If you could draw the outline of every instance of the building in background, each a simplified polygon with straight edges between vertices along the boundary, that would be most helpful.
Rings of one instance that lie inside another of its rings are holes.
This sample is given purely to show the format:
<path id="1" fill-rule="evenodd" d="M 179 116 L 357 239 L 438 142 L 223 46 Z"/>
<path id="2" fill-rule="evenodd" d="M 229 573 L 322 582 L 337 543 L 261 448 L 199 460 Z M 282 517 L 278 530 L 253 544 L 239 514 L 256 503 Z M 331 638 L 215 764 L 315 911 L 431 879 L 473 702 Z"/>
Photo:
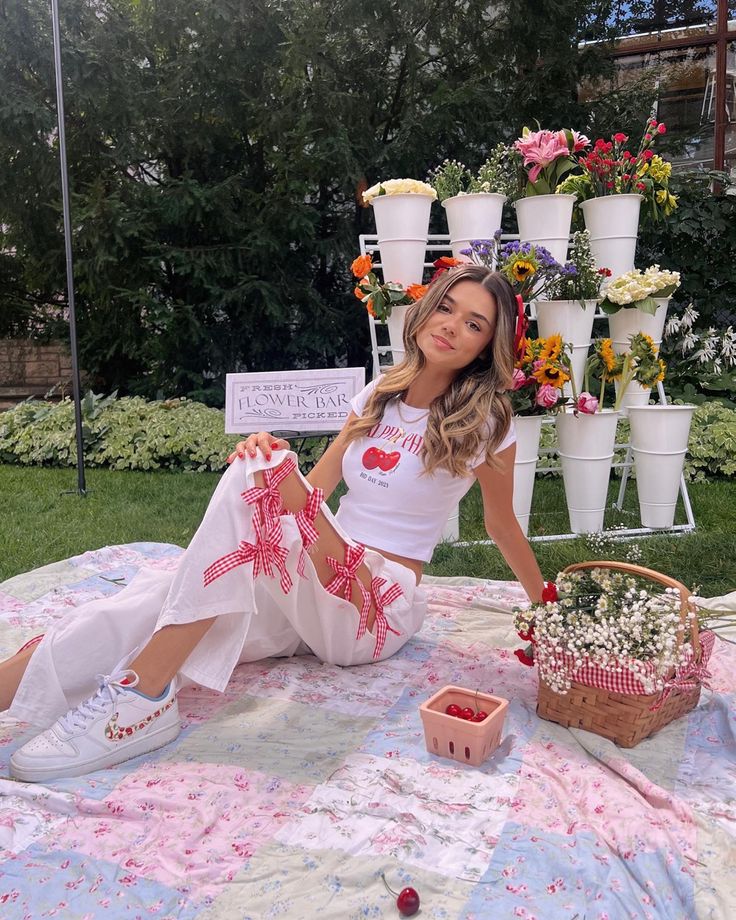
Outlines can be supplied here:
<path id="1" fill-rule="evenodd" d="M 709 169 L 730 170 L 736 176 L 736 0 L 671 0 L 664 2 L 622 2 L 615 4 L 611 24 L 618 37 L 614 52 L 616 86 L 621 87 L 631 82 L 644 82 L 656 91 L 655 115 L 668 126 L 668 155 L 675 169 Z"/>

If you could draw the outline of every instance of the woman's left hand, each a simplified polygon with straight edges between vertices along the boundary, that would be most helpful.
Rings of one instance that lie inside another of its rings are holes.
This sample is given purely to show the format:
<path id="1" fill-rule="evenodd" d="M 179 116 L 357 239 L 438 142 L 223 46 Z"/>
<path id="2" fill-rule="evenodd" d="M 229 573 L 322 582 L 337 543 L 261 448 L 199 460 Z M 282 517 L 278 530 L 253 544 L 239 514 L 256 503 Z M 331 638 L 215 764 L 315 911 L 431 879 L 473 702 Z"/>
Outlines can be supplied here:
<path id="1" fill-rule="evenodd" d="M 237 458 L 243 459 L 247 454 L 252 457 L 256 456 L 258 450 L 260 450 L 266 460 L 270 460 L 272 451 L 275 450 L 288 450 L 290 446 L 289 442 L 283 438 L 279 438 L 267 432 L 259 432 L 248 436 L 246 440 L 238 442 L 234 451 L 227 457 L 227 462 L 231 463 Z"/>

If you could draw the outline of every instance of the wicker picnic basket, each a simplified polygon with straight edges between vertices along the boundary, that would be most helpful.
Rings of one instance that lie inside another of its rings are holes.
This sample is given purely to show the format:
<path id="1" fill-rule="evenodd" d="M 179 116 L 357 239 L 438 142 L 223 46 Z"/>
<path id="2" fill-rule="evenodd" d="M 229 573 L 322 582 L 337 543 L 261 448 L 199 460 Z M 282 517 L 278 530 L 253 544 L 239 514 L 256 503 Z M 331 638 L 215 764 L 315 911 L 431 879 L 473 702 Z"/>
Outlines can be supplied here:
<path id="1" fill-rule="evenodd" d="M 622 747 L 629 748 L 691 710 L 698 704 L 701 688 L 700 682 L 690 689 L 675 688 L 648 695 L 619 693 L 573 681 L 569 690 L 564 695 L 556 692 L 540 679 L 539 684 L 537 713 L 541 718 L 569 727 L 581 728 L 608 738 Z M 607 561 L 577 563 L 566 567 L 565 572 L 597 568 L 608 568 L 637 576 L 679 590 L 681 599 L 681 627 L 678 640 L 682 644 L 689 619 L 690 637 L 695 661 L 700 662 L 703 652 L 696 618 L 690 619 L 689 590 L 681 583 L 656 571 L 631 564 Z"/>

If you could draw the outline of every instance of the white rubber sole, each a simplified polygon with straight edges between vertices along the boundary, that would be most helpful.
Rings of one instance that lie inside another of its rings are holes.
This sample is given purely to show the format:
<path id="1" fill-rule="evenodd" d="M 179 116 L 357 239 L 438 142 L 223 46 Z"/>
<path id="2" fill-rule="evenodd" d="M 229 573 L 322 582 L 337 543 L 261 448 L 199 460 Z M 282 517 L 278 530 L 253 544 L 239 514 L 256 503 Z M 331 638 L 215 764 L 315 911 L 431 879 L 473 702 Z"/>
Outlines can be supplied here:
<path id="1" fill-rule="evenodd" d="M 14 754 L 10 760 L 9 771 L 12 778 L 22 782 L 33 783 L 75 777 L 114 766 L 163 747 L 177 738 L 182 728 L 178 720 L 174 724 L 167 726 L 121 745 L 93 758 L 72 763 L 67 766 L 56 769 L 45 767 L 41 765 L 25 765 L 17 763 Z"/>

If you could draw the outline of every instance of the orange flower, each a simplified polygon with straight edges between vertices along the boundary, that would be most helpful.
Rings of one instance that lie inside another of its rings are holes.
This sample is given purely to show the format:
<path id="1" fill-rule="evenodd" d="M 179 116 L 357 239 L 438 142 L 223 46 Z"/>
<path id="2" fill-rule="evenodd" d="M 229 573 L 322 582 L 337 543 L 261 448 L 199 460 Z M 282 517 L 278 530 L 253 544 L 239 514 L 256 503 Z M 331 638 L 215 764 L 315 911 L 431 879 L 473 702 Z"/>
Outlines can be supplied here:
<path id="1" fill-rule="evenodd" d="M 370 272 L 373 268 L 372 259 L 369 253 L 356 258 L 351 265 L 351 271 L 356 278 L 361 278 Z"/>
<path id="2" fill-rule="evenodd" d="M 438 269 L 448 269 L 463 264 L 461 260 L 456 259 L 452 257 L 443 256 L 433 262 L 434 267 Z"/>
<path id="3" fill-rule="evenodd" d="M 451 257 L 443 256 L 434 261 L 433 264 L 436 270 L 430 280 L 430 284 L 433 282 L 446 271 L 463 263 L 462 261 Z"/>
<path id="4" fill-rule="evenodd" d="M 427 286 L 420 284 L 410 284 L 406 289 L 407 295 L 415 302 L 421 299 L 427 293 Z"/>
<path id="5" fill-rule="evenodd" d="M 376 314 L 374 310 L 372 302 L 372 298 L 369 298 L 365 305 L 368 312 L 373 318 L 376 318 Z"/>
<path id="6" fill-rule="evenodd" d="M 362 301 L 364 296 L 365 296 L 364 292 L 359 288 L 361 287 L 356 287 L 354 290 L 354 294 L 356 298 Z"/>

